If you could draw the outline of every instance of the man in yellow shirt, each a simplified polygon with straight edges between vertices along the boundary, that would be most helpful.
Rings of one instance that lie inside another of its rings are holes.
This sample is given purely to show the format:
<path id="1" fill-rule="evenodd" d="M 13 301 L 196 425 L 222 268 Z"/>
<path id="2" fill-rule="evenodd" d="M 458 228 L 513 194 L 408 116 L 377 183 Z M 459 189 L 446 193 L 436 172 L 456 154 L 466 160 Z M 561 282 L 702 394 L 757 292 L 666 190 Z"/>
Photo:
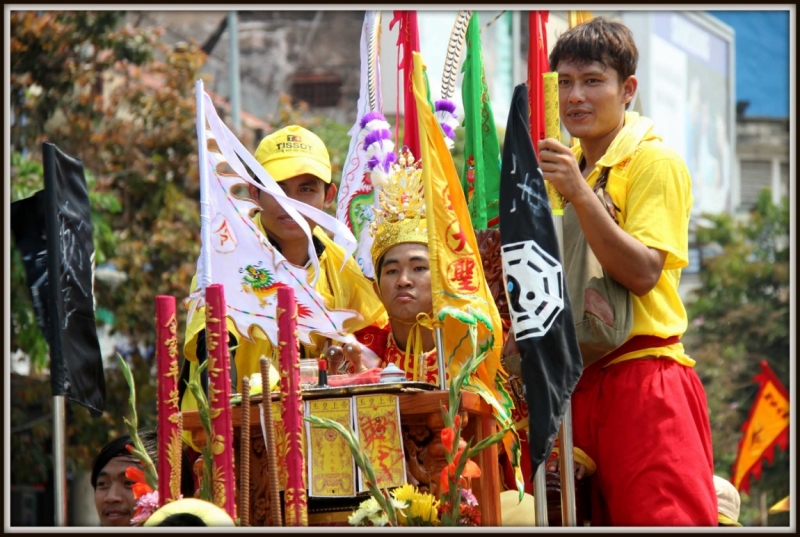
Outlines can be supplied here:
<path id="1" fill-rule="evenodd" d="M 321 139 L 301 126 L 291 125 L 264 138 L 253 155 L 289 197 L 303 202 L 319 210 L 326 210 L 336 198 L 337 189 L 331 180 L 331 167 L 328 152 Z M 320 275 L 315 286 L 328 308 L 354 310 L 360 315 L 345 324 L 345 329 L 352 334 L 369 326 L 381 328 L 387 323 L 385 309 L 372 290 L 372 284 L 363 274 L 354 260 L 348 257 L 345 265 L 346 252 L 313 223 L 309 222 L 313 232 L 312 240 L 319 259 Z M 308 239 L 301 227 L 288 215 L 271 195 L 250 184 L 249 193 L 262 209 L 251 217 L 258 228 L 289 263 L 309 269 L 309 283 L 314 276 L 308 253 Z M 260 356 L 273 357 L 273 344 L 259 329 L 253 332 L 253 342 L 238 335 L 230 319 L 228 325 L 230 336 L 232 363 L 236 379 L 235 390 L 240 392 L 242 378 L 260 371 Z M 204 309 L 195 314 L 187 327 L 184 349 L 184 354 L 192 372 L 205 357 L 205 324 Z M 301 357 L 319 357 L 327 340 L 321 336 L 314 336 L 314 345 L 301 345 Z M 187 389 L 183 395 L 182 409 L 196 409 L 196 401 Z M 197 284 L 195 276 L 191 288 L 195 289 Z"/>
<path id="2" fill-rule="evenodd" d="M 574 444 L 588 455 L 597 469 L 590 485 L 595 491 L 592 507 L 593 525 L 617 525 L 712 526 L 717 524 L 717 502 L 713 480 L 713 459 L 708 411 L 704 389 L 679 339 L 687 327 L 687 314 L 678 293 L 680 270 L 688 264 L 688 221 L 692 202 L 691 181 L 685 162 L 655 135 L 652 120 L 626 111 L 636 92 L 638 53 L 630 30 L 622 24 L 598 18 L 563 33 L 550 54 L 550 69 L 558 73 L 560 116 L 565 128 L 581 142 L 573 150 L 551 138 L 539 142 L 542 174 L 574 208 L 587 242 L 607 273 L 632 293 L 634 316 L 630 337 L 621 347 L 586 367 L 572 397 Z M 592 188 L 604 170 L 608 170 L 607 192 L 611 198 L 617 222 L 612 219 Z"/>

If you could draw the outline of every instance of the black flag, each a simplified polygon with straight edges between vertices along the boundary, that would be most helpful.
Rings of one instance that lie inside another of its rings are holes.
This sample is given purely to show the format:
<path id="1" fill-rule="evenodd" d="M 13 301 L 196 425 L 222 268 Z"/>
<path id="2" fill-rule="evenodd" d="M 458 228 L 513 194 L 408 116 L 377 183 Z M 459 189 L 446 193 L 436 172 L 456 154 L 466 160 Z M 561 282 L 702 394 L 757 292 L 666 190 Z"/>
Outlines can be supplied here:
<path id="1" fill-rule="evenodd" d="M 98 417 L 104 409 L 106 391 L 102 357 L 96 331 L 93 289 L 94 252 L 90 206 L 82 162 L 63 153 L 53 144 L 43 143 L 43 152 L 45 189 L 28 198 L 12 203 L 11 222 L 16 244 L 22 254 L 37 320 L 49 345 L 51 358 L 50 363 L 51 385 L 54 396 L 64 395 L 89 409 L 93 416 Z"/>
<path id="2" fill-rule="evenodd" d="M 534 473 L 551 451 L 571 395 L 581 375 L 583 367 L 574 327 L 556 235 L 545 185 L 529 133 L 527 85 L 522 84 L 515 87 L 506 130 L 501 171 L 500 202 L 500 227 L 504 279 L 512 322 L 512 330 L 520 352 L 522 377 L 529 414 L 529 440 L 532 469 Z"/>

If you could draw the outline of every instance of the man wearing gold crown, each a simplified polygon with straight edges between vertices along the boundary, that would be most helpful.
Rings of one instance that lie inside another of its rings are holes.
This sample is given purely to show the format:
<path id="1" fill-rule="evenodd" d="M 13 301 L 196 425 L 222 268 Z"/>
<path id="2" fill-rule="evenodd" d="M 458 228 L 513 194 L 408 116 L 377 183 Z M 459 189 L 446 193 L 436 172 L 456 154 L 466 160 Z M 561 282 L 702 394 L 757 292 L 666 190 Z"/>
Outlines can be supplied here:
<path id="1" fill-rule="evenodd" d="M 374 240 L 370 250 L 377 280 L 372 284 L 388 313 L 390 330 L 382 356 L 382 367 L 392 362 L 405 372 L 409 380 L 438 384 L 439 380 L 431 316 L 433 308 L 424 197 L 420 163 L 408 150 L 404 150 L 392 167 L 388 179 L 379 191 L 379 203 L 371 229 Z"/>
<path id="2" fill-rule="evenodd" d="M 336 197 L 337 187 L 332 182 L 330 159 L 326 148 L 321 139 L 308 130 L 293 124 L 271 134 L 261 141 L 254 155 L 256 159 L 289 197 L 303 202 L 319 210 L 326 210 Z M 356 332 L 366 327 L 383 328 L 386 324 L 386 313 L 380 301 L 375 297 L 369 280 L 365 278 L 354 259 L 348 257 L 345 265 L 346 252 L 313 223 L 309 222 L 313 230 L 313 243 L 319 259 L 320 274 L 315 288 L 330 309 L 349 309 L 359 313 L 359 317 L 351 320 L 344 326 L 347 331 Z M 281 207 L 271 195 L 251 185 L 248 192 L 261 209 L 252 216 L 253 222 L 290 263 L 308 268 L 309 282 L 314 276 L 308 253 L 308 238 L 300 227 Z M 260 372 L 260 356 L 273 357 L 273 345 L 261 331 L 254 331 L 252 342 L 237 333 L 234 323 L 228 320 L 231 347 L 235 347 L 232 364 L 236 370 L 236 390 L 241 391 L 241 378 Z M 205 356 L 205 316 L 202 310 L 191 319 L 186 331 L 184 353 L 189 362 L 191 372 L 198 366 L 198 356 Z M 314 346 L 301 345 L 301 355 L 305 357 L 318 356 L 326 342 L 325 337 L 313 335 Z M 183 410 L 197 408 L 192 393 L 186 392 L 183 401 Z M 197 281 L 196 275 L 192 282 L 192 289 L 196 289 Z M 182 373 L 182 378 L 188 378 L 188 370 Z"/>

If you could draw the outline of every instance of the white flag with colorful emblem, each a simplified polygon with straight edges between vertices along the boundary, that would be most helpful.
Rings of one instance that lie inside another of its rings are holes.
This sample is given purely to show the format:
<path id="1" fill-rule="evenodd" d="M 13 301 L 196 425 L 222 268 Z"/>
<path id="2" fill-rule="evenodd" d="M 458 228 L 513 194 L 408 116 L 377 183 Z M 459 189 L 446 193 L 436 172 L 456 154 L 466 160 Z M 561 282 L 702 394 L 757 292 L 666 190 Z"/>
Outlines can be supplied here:
<path id="1" fill-rule="evenodd" d="M 379 11 L 367 11 L 363 25 L 360 44 L 361 70 L 360 90 L 357 105 L 357 120 L 349 132 L 351 139 L 347 156 L 343 167 L 336 215 L 338 220 L 346 223 L 352 231 L 358 241 L 355 259 L 365 276 L 373 279 L 374 275 L 370 252 L 373 238 L 368 233 L 370 224 L 374 219 L 374 207 L 375 199 L 368 163 L 371 157 L 363 143 L 368 130 L 367 122 L 361 121 L 371 112 L 381 112 L 382 106 L 378 52 L 381 17 Z"/>
<path id="2" fill-rule="evenodd" d="M 311 229 L 301 213 L 335 234 L 351 255 L 355 248 L 355 238 L 346 226 L 324 212 L 286 196 L 283 191 L 219 118 L 209 97 L 202 89 L 202 81 L 197 82 L 199 160 L 200 164 L 202 245 L 198 266 L 198 288 L 188 299 L 189 316 L 205 305 L 204 290 L 207 285 L 217 283 L 224 285 L 228 316 L 236 325 L 236 330 L 250 340 L 255 327 L 259 327 L 271 341 L 278 342 L 277 307 L 277 289 L 290 286 L 294 291 L 298 309 L 298 339 L 309 345 L 312 331 L 342 342 L 356 342 L 343 329 L 344 322 L 356 316 L 356 312 L 345 310 L 332 310 L 326 307 L 322 298 L 308 281 L 308 270 L 291 264 L 276 250 L 251 217 L 260 207 L 245 194 L 248 183 L 271 194 L 282 207 L 304 230 L 309 238 L 309 253 L 316 275 L 319 274 L 318 259 L 311 243 Z M 239 157 L 251 168 L 262 184 L 255 182 L 246 171 Z M 211 130 L 205 128 L 204 116 Z"/>

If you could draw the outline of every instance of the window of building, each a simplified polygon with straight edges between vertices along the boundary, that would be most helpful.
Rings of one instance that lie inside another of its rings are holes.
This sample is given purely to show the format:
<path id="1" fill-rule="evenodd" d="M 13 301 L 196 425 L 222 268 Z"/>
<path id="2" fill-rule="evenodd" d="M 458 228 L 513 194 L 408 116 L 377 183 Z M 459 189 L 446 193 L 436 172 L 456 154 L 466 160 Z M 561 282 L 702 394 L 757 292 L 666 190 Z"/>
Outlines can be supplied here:
<path id="1" fill-rule="evenodd" d="M 292 82 L 291 91 L 292 98 L 294 102 L 304 101 L 311 107 L 334 107 L 338 105 L 341 95 L 342 79 L 339 75 L 330 73 L 324 73 L 320 74 L 299 74 L 295 75 Z"/>
<path id="2" fill-rule="evenodd" d="M 740 205 L 743 207 L 752 207 L 756 205 L 761 190 L 765 188 L 771 189 L 772 183 L 772 165 L 771 161 L 761 160 L 741 160 L 740 178 L 741 198 Z"/>

